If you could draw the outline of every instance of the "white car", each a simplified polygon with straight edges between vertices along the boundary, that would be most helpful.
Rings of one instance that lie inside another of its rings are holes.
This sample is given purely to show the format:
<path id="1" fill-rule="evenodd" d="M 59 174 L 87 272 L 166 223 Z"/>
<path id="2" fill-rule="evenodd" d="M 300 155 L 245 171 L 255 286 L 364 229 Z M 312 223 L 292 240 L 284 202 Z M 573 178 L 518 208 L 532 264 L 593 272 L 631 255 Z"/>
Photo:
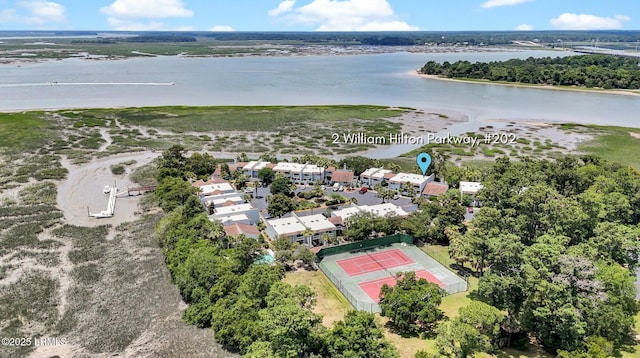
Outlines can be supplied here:
<path id="1" fill-rule="evenodd" d="M 105 194 L 109 194 L 111 191 L 111 187 L 109 185 L 105 185 L 105 187 L 103 189 L 103 193 Z"/>

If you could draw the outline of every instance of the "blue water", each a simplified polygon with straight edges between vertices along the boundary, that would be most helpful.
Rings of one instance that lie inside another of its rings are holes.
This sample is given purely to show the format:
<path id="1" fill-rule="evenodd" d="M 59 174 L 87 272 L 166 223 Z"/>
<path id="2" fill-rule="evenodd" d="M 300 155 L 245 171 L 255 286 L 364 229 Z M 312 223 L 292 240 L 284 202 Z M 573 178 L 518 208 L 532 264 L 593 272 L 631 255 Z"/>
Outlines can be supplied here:
<path id="1" fill-rule="evenodd" d="M 275 258 L 270 254 L 269 253 L 265 254 L 259 259 L 254 263 L 258 264 L 270 264 L 274 262 L 275 262 Z"/>

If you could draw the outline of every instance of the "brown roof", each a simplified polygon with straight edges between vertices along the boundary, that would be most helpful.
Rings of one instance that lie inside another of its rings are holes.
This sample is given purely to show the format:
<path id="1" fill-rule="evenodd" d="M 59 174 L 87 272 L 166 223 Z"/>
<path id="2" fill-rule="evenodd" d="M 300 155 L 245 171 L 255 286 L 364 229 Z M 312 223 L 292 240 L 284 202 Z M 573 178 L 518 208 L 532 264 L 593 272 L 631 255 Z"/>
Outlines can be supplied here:
<path id="1" fill-rule="evenodd" d="M 382 176 L 386 179 L 390 179 L 396 176 L 398 174 L 391 172 L 387 173 L 386 173 Z"/>
<path id="2" fill-rule="evenodd" d="M 265 167 L 272 169 L 278 164 L 273 163 L 269 163 L 265 165 L 267 166 Z"/>
<path id="3" fill-rule="evenodd" d="M 201 179 L 200 179 L 196 181 L 191 184 L 195 187 L 200 187 L 206 185 L 210 185 L 216 182 L 212 179 L 208 179 L 210 180 L 205 181 Z"/>
<path id="4" fill-rule="evenodd" d="M 222 204 L 224 205 L 222 206 L 232 206 L 236 205 L 236 203 L 230 200 L 228 200 Z"/>
<path id="5" fill-rule="evenodd" d="M 242 234 L 248 235 L 252 235 L 256 236 L 261 235 L 259 231 L 255 226 L 251 225 L 238 223 L 228 225 L 224 226 L 225 233 L 229 236 L 238 236 Z"/>
<path id="6" fill-rule="evenodd" d="M 448 190 L 448 184 L 435 182 L 429 182 L 427 184 L 423 190 L 422 194 L 428 196 L 437 196 L 444 193 Z"/>
<path id="7" fill-rule="evenodd" d="M 335 170 L 337 171 L 333 172 L 331 180 L 335 182 L 352 182 L 354 177 L 354 175 L 353 171 L 347 170 Z"/>
<path id="8" fill-rule="evenodd" d="M 237 170 L 241 169 L 249 163 L 245 162 L 238 162 L 236 163 L 229 163 L 228 165 L 230 173 L 231 172 L 235 172 L 233 171 Z"/>
<path id="9" fill-rule="evenodd" d="M 328 221 L 335 225 L 342 225 L 343 223 L 343 218 L 338 216 L 328 217 Z"/>
<path id="10" fill-rule="evenodd" d="M 313 247 L 309 250 L 314 253 L 318 253 L 323 247 L 322 246 L 316 246 L 318 247 Z"/>
<path id="11" fill-rule="evenodd" d="M 333 166 L 328 166 L 330 167 L 327 167 L 325 171 L 332 172 L 336 170 L 337 169 Z"/>
<path id="12" fill-rule="evenodd" d="M 211 192 L 203 193 L 204 195 L 208 196 L 221 194 L 225 193 L 222 191 L 217 189 Z"/>

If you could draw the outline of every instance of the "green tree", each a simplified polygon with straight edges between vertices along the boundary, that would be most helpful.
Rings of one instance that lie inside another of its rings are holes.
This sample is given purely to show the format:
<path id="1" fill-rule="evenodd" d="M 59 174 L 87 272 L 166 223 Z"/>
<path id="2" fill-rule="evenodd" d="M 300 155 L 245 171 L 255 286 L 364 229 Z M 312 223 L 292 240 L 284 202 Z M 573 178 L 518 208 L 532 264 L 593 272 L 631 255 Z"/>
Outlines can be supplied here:
<path id="1" fill-rule="evenodd" d="M 370 212 L 359 212 L 349 217 L 345 220 L 343 233 L 345 238 L 349 240 L 353 240 L 357 241 L 366 239 L 370 237 L 374 229 L 374 223 L 376 219 L 376 215 Z"/>
<path id="2" fill-rule="evenodd" d="M 222 163 L 220 166 L 220 177 L 226 180 L 230 179 L 231 178 L 231 174 L 230 169 L 228 163 Z"/>
<path id="3" fill-rule="evenodd" d="M 301 260 L 304 264 L 309 265 L 315 262 L 316 260 L 316 256 L 307 246 L 303 245 L 299 245 L 297 249 L 295 251 L 293 257 L 293 259 L 297 260 Z"/>
<path id="4" fill-rule="evenodd" d="M 344 319 L 335 323 L 333 329 L 326 334 L 325 342 L 327 353 L 325 356 L 336 357 L 354 357 L 367 358 L 371 357 L 388 358 L 399 357 L 398 351 L 384 338 L 382 329 L 376 324 L 374 315 L 367 312 L 353 310 L 346 313 Z"/>
<path id="5" fill-rule="evenodd" d="M 472 301 L 469 305 L 460 308 L 458 315 L 452 322 L 445 324 L 438 328 L 438 335 L 436 339 L 436 345 L 441 354 L 448 357 L 458 357 L 463 358 L 471 355 L 477 352 L 482 352 L 493 353 L 497 348 L 497 342 L 500 332 L 500 325 L 505 316 L 497 309 L 484 303 L 477 301 Z"/>
<path id="6" fill-rule="evenodd" d="M 438 308 L 446 292 L 437 285 L 422 278 L 417 279 L 414 272 L 396 273 L 397 282 L 394 288 L 385 284 L 381 289 L 379 303 L 382 316 L 389 317 L 393 325 L 402 332 L 411 333 L 427 332 L 432 330 L 438 322 L 444 318 L 444 313 Z"/>
<path id="7" fill-rule="evenodd" d="M 266 298 L 273 284 L 280 281 L 285 276 L 284 268 L 280 265 L 273 266 L 269 265 L 251 265 L 247 271 L 241 277 L 237 289 L 237 293 L 242 296 L 259 302 L 260 309 L 266 307 Z"/>
<path id="8" fill-rule="evenodd" d="M 186 203 L 187 199 L 195 195 L 197 190 L 187 182 L 180 178 L 170 176 L 162 179 L 162 180 L 156 189 L 155 194 L 160 201 L 160 206 L 165 212 L 169 212 Z"/>
<path id="9" fill-rule="evenodd" d="M 267 167 L 260 169 L 257 174 L 258 179 L 264 184 L 262 185 L 268 185 L 272 183 L 275 178 L 275 174 L 273 170 L 270 168 Z"/>
<path id="10" fill-rule="evenodd" d="M 196 152 L 191 155 L 188 159 L 186 159 L 185 167 L 185 171 L 194 173 L 198 178 L 206 179 L 210 177 L 215 170 L 216 166 L 216 162 L 215 158 L 207 153 L 201 154 Z"/>
<path id="11" fill-rule="evenodd" d="M 255 323 L 260 321 L 259 313 L 258 302 L 239 295 L 229 295 L 217 301 L 212 308 L 212 315 L 211 326 L 215 333 L 216 341 L 221 344 L 239 349 L 243 354 L 251 344 L 263 337 L 262 326 Z"/>
<path id="12" fill-rule="evenodd" d="M 228 250 L 228 255 L 234 264 L 234 268 L 233 271 L 239 274 L 244 274 L 248 269 L 260 256 L 262 254 L 260 250 L 260 244 L 254 239 L 241 235 L 239 242 L 232 248 Z"/>
<path id="13" fill-rule="evenodd" d="M 307 286 L 293 286 L 277 281 L 272 287 L 266 299 L 267 307 L 259 312 L 258 326 L 263 334 L 263 340 L 270 342 L 275 355 L 279 357 L 292 357 L 307 356 L 321 347 L 321 338 L 322 332 L 321 317 L 310 311 L 314 301 L 314 295 Z"/>
<path id="14" fill-rule="evenodd" d="M 293 200 L 284 194 L 279 193 L 268 197 L 267 201 L 268 203 L 267 212 L 272 216 L 277 217 L 281 217 L 286 214 L 289 213 L 295 209 L 295 204 Z"/>
<path id="15" fill-rule="evenodd" d="M 292 190 L 292 183 L 290 179 L 285 177 L 281 175 L 276 175 L 275 178 L 271 184 L 270 189 L 271 194 L 275 195 L 278 194 L 282 194 L 288 197 L 291 197 L 293 193 Z"/>
<path id="16" fill-rule="evenodd" d="M 275 358 L 279 357 L 274 353 L 272 346 L 270 342 L 262 341 L 256 341 L 251 344 L 248 348 L 246 352 L 243 356 L 245 358 Z"/>
<path id="17" fill-rule="evenodd" d="M 177 145 L 173 145 L 173 146 L 164 151 L 158 160 L 158 168 L 159 176 L 158 181 L 161 182 L 163 178 L 170 177 L 177 177 L 182 178 L 184 174 L 186 161 L 184 147 Z"/>
<path id="18" fill-rule="evenodd" d="M 248 162 L 249 160 L 249 159 L 246 153 L 242 152 L 236 156 L 236 160 L 240 162 Z"/>

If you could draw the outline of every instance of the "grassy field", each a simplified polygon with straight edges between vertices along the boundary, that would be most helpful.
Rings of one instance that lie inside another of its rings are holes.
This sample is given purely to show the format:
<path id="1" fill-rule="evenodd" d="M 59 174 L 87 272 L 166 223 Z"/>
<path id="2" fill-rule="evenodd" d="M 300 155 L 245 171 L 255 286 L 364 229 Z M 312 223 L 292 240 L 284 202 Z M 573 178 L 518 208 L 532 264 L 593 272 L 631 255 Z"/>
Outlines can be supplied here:
<path id="1" fill-rule="evenodd" d="M 37 150 L 42 144 L 47 142 L 54 137 L 54 130 L 56 127 L 54 123 L 43 118 L 43 112 L 25 112 L 23 113 L 4 113 L 0 114 L 0 149 L 5 152 L 14 153 Z"/>
<path id="2" fill-rule="evenodd" d="M 564 125 L 572 130 L 579 130 L 581 131 L 595 133 L 595 139 L 579 144 L 578 149 L 586 153 L 596 155 L 609 161 L 631 166 L 640 170 L 640 156 L 637 155 L 640 153 L 640 129 L 636 128 L 631 128 L 608 126 L 597 126 L 593 125 L 583 126 L 578 126 Z"/>
<path id="3" fill-rule="evenodd" d="M 283 281 L 292 285 L 306 285 L 310 287 L 312 291 L 316 293 L 317 297 L 317 303 L 313 310 L 314 312 L 323 316 L 323 324 L 327 327 L 331 328 L 336 321 L 342 320 L 347 311 L 354 309 L 353 307 L 342 294 L 328 279 L 321 271 L 296 271 L 287 273 Z"/>

